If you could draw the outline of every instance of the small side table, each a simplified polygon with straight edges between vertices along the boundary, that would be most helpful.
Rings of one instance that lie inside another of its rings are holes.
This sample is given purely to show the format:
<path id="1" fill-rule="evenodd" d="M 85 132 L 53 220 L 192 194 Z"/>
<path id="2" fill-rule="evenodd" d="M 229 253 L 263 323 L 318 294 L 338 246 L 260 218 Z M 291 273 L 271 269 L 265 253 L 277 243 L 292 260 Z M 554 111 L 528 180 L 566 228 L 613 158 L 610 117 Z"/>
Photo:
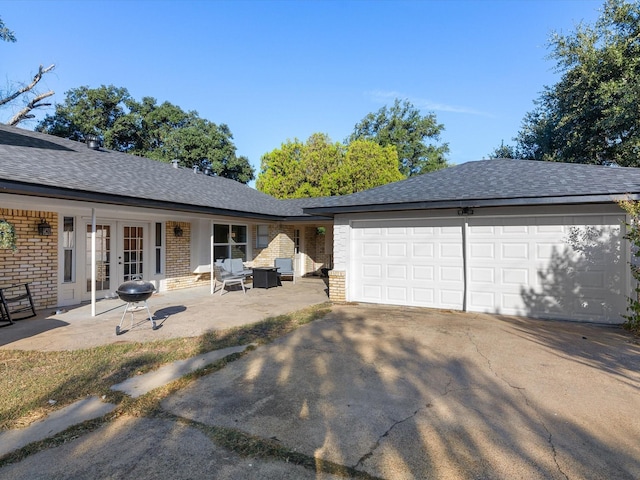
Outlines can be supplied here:
<path id="1" fill-rule="evenodd" d="M 258 288 L 269 288 L 278 286 L 278 281 L 277 268 L 273 267 L 254 267 L 252 275 L 253 279 L 253 287 Z"/>

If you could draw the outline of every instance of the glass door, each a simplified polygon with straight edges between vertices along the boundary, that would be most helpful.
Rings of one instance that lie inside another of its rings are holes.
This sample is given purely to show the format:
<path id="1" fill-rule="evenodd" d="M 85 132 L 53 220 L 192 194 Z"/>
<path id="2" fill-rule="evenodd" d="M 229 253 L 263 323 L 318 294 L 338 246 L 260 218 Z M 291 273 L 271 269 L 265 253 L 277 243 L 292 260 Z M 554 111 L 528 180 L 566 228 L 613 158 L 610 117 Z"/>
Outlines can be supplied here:
<path id="1" fill-rule="evenodd" d="M 122 248 L 118 258 L 122 283 L 131 280 L 143 279 L 145 273 L 144 236 L 144 227 L 137 225 L 122 225 Z"/>
<path id="2" fill-rule="evenodd" d="M 113 286 L 113 280 L 112 249 L 113 245 L 112 238 L 113 227 L 111 224 L 101 223 L 96 225 L 96 267 L 95 284 L 97 296 L 103 297 L 111 290 L 117 289 L 117 285 Z M 91 251 L 92 225 L 87 223 L 85 231 L 85 241 L 86 245 L 85 250 L 85 255 L 86 259 L 85 264 L 86 293 L 91 293 L 91 268 L 92 264 Z"/>

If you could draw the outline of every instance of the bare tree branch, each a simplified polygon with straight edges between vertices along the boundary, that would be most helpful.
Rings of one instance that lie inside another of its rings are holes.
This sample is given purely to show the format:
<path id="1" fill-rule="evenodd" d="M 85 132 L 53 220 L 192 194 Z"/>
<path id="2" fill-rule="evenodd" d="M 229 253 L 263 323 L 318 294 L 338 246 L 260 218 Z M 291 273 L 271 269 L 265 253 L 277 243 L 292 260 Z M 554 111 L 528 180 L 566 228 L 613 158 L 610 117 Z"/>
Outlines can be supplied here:
<path id="1" fill-rule="evenodd" d="M 29 113 L 34 109 L 44 107 L 51 106 L 51 103 L 39 103 L 44 99 L 51 96 L 56 92 L 50 91 L 43 94 L 38 95 L 31 101 L 19 112 L 7 122 L 7 125 L 15 126 L 22 121 L 28 119 L 35 117 Z"/>
<path id="2" fill-rule="evenodd" d="M 53 64 L 46 68 L 41 65 L 40 64 L 38 72 L 34 77 L 31 83 L 22 87 L 22 88 L 5 98 L 0 98 L 0 106 L 4 105 L 14 100 L 21 95 L 27 92 L 32 90 L 42 78 L 44 74 L 48 73 L 55 68 L 55 64 Z"/>

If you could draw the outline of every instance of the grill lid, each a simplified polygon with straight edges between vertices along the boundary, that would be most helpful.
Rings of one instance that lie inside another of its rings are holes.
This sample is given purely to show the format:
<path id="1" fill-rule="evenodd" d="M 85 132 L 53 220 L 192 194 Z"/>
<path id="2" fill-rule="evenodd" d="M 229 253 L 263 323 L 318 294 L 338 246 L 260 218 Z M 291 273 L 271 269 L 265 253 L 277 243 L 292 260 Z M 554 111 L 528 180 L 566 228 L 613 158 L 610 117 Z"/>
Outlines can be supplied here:
<path id="1" fill-rule="evenodd" d="M 154 284 L 141 280 L 132 280 L 123 283 L 118 288 L 116 292 L 121 299 L 127 301 L 143 301 L 150 297 L 155 290 Z"/>

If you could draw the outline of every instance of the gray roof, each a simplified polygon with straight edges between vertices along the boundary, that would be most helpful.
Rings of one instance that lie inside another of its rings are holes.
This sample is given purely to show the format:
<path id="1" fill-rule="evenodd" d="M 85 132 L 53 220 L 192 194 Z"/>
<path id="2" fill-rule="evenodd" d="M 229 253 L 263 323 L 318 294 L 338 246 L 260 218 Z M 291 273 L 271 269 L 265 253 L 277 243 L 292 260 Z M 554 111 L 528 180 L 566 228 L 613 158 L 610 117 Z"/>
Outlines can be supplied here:
<path id="1" fill-rule="evenodd" d="M 632 198 L 640 198 L 640 168 L 629 168 L 507 159 L 493 159 L 465 163 L 452 167 L 345 196 L 327 198 L 314 207 L 306 208 L 305 211 L 321 214 L 409 209 L 526 205 L 598 203 L 611 202 L 630 194 Z"/>
<path id="2" fill-rule="evenodd" d="M 409 209 L 523 205 L 591 203 L 609 202 L 629 194 L 634 198 L 640 198 L 640 168 L 628 168 L 504 159 L 485 160 L 467 163 L 346 196 L 279 200 L 233 180 L 193 173 L 191 169 L 175 169 L 169 164 L 106 149 L 92 150 L 82 143 L 36 132 L 0 125 L 0 192 L 167 209 L 171 210 L 281 220 L 312 220 L 318 216 L 339 213 Z"/>
<path id="3" fill-rule="evenodd" d="M 181 211 L 212 213 L 259 218 L 284 219 L 295 217 L 309 217 L 301 211 L 305 202 L 279 200 L 238 182 L 226 178 L 196 174 L 190 169 L 175 169 L 169 164 L 106 149 L 92 150 L 82 143 L 36 132 L 0 125 L 0 192 L 24 194 L 68 199 L 89 200 L 122 205 L 132 205 Z"/>

